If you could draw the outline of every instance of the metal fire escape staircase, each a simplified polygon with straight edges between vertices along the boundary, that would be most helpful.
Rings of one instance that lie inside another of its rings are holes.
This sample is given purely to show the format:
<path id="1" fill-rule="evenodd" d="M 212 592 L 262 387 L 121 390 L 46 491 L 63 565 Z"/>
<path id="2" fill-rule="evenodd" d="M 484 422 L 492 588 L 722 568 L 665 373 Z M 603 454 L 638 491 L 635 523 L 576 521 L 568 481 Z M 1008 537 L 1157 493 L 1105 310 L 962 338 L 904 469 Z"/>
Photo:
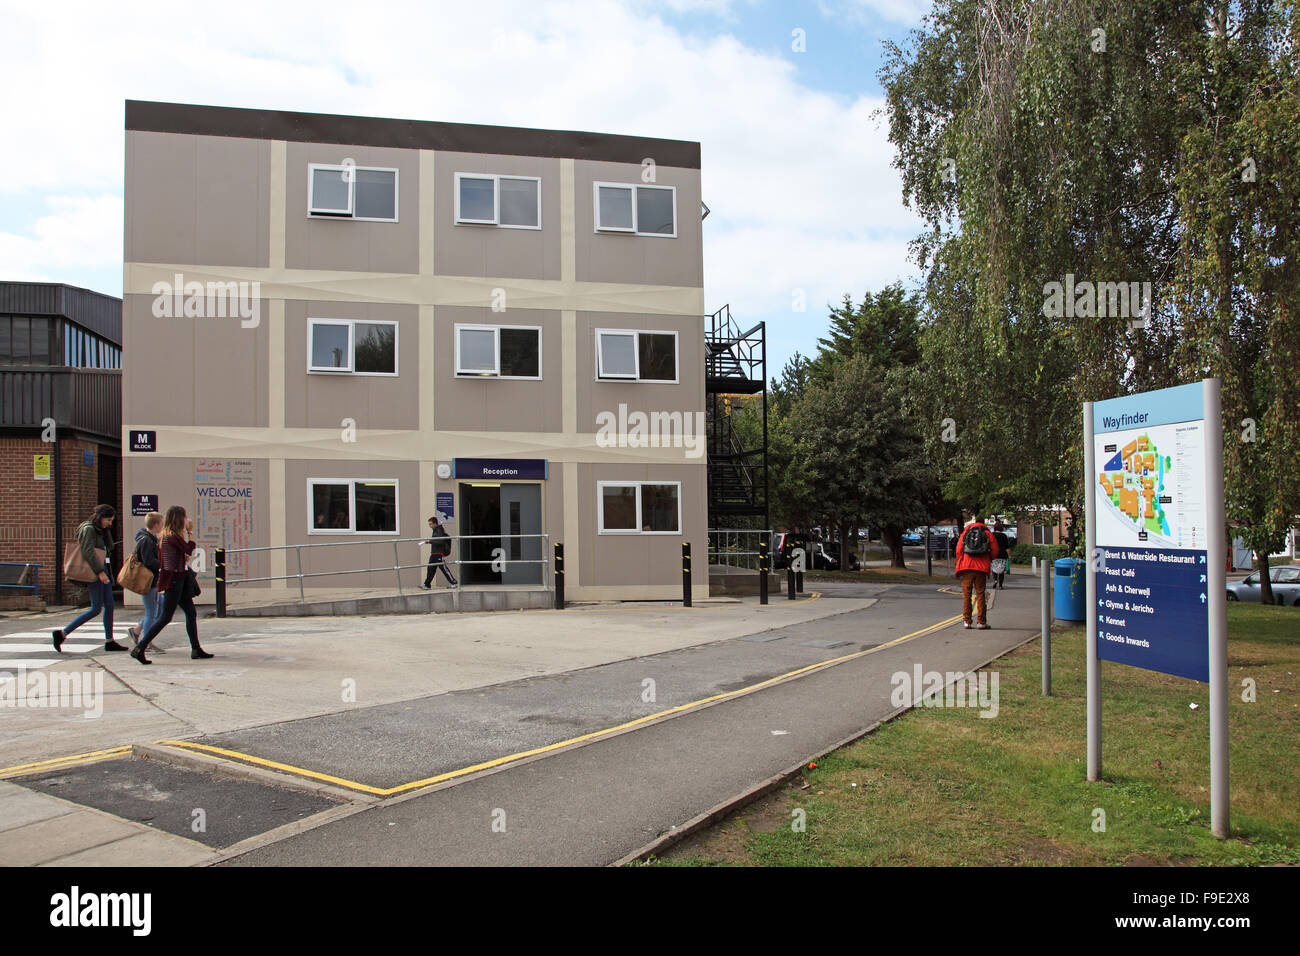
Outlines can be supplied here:
<path id="1" fill-rule="evenodd" d="M 766 370 L 765 323 L 760 322 L 743 332 L 730 313 L 728 305 L 709 316 L 705 346 L 706 397 L 708 508 L 710 528 L 732 527 L 736 516 L 762 516 L 764 529 L 768 527 Z M 762 422 L 761 445 L 745 448 L 733 424 L 731 396 L 760 396 Z"/>

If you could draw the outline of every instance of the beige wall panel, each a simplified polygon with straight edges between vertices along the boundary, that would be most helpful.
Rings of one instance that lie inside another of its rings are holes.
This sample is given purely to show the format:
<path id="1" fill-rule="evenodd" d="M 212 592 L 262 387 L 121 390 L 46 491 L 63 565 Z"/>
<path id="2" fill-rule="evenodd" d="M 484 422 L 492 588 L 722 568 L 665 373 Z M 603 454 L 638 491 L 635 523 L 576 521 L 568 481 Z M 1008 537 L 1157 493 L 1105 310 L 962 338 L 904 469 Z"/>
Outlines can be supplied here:
<path id="1" fill-rule="evenodd" d="M 123 458 L 123 478 L 124 510 L 120 517 L 124 523 L 124 540 L 130 546 L 138 529 L 144 526 L 144 517 L 129 514 L 132 494 L 155 494 L 159 496 L 160 512 L 164 514 L 171 505 L 181 505 L 197 526 L 199 510 L 195 476 L 197 459 L 159 457 L 147 454 L 126 454 Z M 253 459 L 252 535 L 254 548 L 269 543 L 272 502 L 268 493 L 269 469 L 267 461 Z M 229 580 L 271 575 L 268 552 L 258 552 L 242 558 L 243 566 L 232 566 Z M 209 552 L 206 556 L 206 570 L 199 576 L 203 591 L 196 603 L 209 604 L 216 602 L 212 584 L 214 555 Z M 268 586 L 264 581 L 240 588 L 264 588 Z M 183 622 L 183 616 L 178 612 L 173 620 Z"/>
<path id="2" fill-rule="evenodd" d="M 577 280 L 588 281 L 702 287 L 702 232 L 700 216 L 701 189 L 699 171 L 669 167 L 657 167 L 655 185 L 676 187 L 677 236 L 673 238 L 595 232 L 593 184 L 599 182 L 641 184 L 642 166 L 636 165 L 582 161 L 575 161 L 576 253 Z"/>
<path id="3" fill-rule="evenodd" d="M 419 366 L 419 335 L 418 306 L 377 303 L 313 302 L 290 300 L 285 304 L 285 426 L 342 429 L 342 419 L 354 418 L 358 430 L 418 428 L 420 395 Z M 329 318 L 392 322 L 398 324 L 398 376 L 358 375 L 347 373 L 308 373 L 309 318 Z"/>
<path id="4" fill-rule="evenodd" d="M 567 582 L 585 587 L 664 585 L 680 584 L 682 542 L 690 541 L 693 552 L 693 572 L 707 576 L 707 509 L 705 468 L 701 465 L 606 465 L 578 464 L 581 509 L 579 522 L 582 560 L 579 582 Z M 597 482 L 619 480 L 654 481 L 681 481 L 682 535 L 603 535 L 598 533 L 598 503 Z"/>
<path id="5" fill-rule="evenodd" d="M 691 412 L 704 410 L 704 364 L 702 319 L 695 317 L 648 315 L 621 313 L 578 312 L 577 317 L 577 347 L 576 384 L 577 432 L 588 433 L 597 431 L 596 416 L 603 411 L 618 413 L 620 403 L 627 404 L 629 412 L 678 411 Z M 596 380 L 595 332 L 597 328 L 666 331 L 678 332 L 678 384 L 667 384 Z"/>
<path id="6" fill-rule="evenodd" d="M 435 362 L 434 389 L 435 426 L 438 430 L 559 432 L 562 426 L 562 332 L 559 312 L 547 310 L 510 309 L 505 312 L 494 312 L 486 308 L 440 306 L 434 308 Z M 455 377 L 455 329 L 456 324 L 541 326 L 542 330 L 542 379 L 538 381 Z"/>
<path id="7" fill-rule="evenodd" d="M 419 266 L 419 150 L 291 142 L 287 144 L 286 233 L 286 267 L 333 271 L 366 271 L 390 273 L 417 273 Z M 308 167 L 310 163 L 341 164 L 347 158 L 359 165 L 398 169 L 398 222 L 355 221 L 348 219 L 312 218 L 308 216 Z"/>
<path id="8" fill-rule="evenodd" d="M 245 329 L 239 317 L 154 317 L 154 297 L 139 295 L 126 295 L 123 310 L 123 414 L 125 427 L 147 427 L 151 425 L 267 427 L 268 423 L 268 302 L 258 300 L 258 325 Z"/>
<path id="9" fill-rule="evenodd" d="M 268 141 L 134 131 L 126 131 L 126 196 L 131 200 L 125 211 L 125 260 L 140 262 L 189 262 L 218 265 L 266 267 L 269 263 L 269 189 L 270 145 Z"/>
<path id="10" fill-rule="evenodd" d="M 458 153 L 436 152 L 435 177 L 434 257 L 436 273 L 443 275 L 545 279 L 559 279 L 561 274 L 560 199 L 560 159 Z M 541 177 L 541 230 L 506 228 L 487 225 L 456 224 L 455 219 L 455 176 L 457 172 Z"/>
<path id="11" fill-rule="evenodd" d="M 419 461 L 388 462 L 308 461 L 293 459 L 286 461 L 285 511 L 287 518 L 286 544 L 350 543 L 346 546 L 303 548 L 303 572 L 342 571 L 358 568 L 392 568 L 394 561 L 393 538 L 414 538 L 428 531 L 420 508 Z M 398 507 L 399 533 L 395 535 L 321 535 L 308 533 L 308 478 L 366 478 L 398 481 Z M 390 570 L 364 574 L 338 574 L 306 579 L 306 588 L 395 588 L 396 575 Z M 421 551 L 415 542 L 398 544 L 400 561 L 404 565 L 416 565 L 427 559 L 427 548 Z M 423 566 L 402 572 L 402 588 L 414 588 L 423 581 Z M 287 573 L 297 573 L 297 561 L 294 550 L 289 549 Z M 373 543 L 356 544 L 359 540 Z"/>

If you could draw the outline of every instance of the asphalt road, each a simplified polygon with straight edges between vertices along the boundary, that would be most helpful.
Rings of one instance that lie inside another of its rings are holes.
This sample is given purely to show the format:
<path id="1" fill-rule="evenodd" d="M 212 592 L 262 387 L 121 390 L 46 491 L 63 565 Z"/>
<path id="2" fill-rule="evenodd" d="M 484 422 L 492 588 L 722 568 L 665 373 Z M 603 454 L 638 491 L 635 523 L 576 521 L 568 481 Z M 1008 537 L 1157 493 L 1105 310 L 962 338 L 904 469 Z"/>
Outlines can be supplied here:
<path id="1" fill-rule="evenodd" d="M 997 596 L 990 631 L 963 630 L 959 623 L 762 689 L 582 745 L 550 751 L 481 775 L 384 801 L 360 812 L 233 858 L 225 865 L 605 865 L 672 828 L 893 713 L 890 676 L 920 663 L 924 670 L 966 671 L 1023 642 L 1037 632 L 1037 588 L 1026 578 Z M 774 640 L 731 639 L 717 644 L 492 688 L 359 711 L 337 718 L 291 721 L 239 738 L 243 746 L 303 761 L 333 759 L 340 768 L 386 781 L 483 756 L 565 739 L 686 698 L 697 697 L 890 641 L 960 612 L 960 597 L 921 587 L 870 588 L 881 601 L 871 608 L 788 628 Z M 645 678 L 654 677 L 659 697 L 653 705 L 640 699 Z M 845 646 L 824 649 L 806 644 L 815 640 L 846 640 Z M 869 592 L 828 586 L 827 593 L 860 596 Z"/>

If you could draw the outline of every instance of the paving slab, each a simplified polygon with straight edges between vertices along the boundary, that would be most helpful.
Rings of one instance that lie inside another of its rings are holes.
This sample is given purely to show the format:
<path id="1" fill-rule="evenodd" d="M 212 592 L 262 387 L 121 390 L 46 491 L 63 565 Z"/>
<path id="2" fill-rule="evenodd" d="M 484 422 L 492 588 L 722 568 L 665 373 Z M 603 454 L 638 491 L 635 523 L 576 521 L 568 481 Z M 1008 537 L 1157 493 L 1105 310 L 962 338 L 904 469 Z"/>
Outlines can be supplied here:
<path id="1" fill-rule="evenodd" d="M 83 850 L 120 840 L 140 832 L 136 827 L 127 822 L 90 810 L 82 809 L 5 831 L 0 841 L 0 866 L 30 866 L 52 861 Z"/>

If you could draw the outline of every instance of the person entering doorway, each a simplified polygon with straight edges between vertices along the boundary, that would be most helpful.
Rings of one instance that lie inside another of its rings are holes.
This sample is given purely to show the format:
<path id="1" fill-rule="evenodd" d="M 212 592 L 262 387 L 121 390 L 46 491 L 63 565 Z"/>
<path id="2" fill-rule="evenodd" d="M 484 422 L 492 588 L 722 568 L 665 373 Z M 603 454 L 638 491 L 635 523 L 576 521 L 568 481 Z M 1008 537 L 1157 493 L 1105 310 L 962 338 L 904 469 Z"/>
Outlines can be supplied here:
<path id="1" fill-rule="evenodd" d="M 422 587 L 429 590 L 437 571 L 441 570 L 450 586 L 456 588 L 458 581 L 445 562 L 451 551 L 451 540 L 442 524 L 443 516 L 440 512 L 428 519 L 431 537 L 425 541 L 432 547 L 428 562 L 426 578 Z"/>

